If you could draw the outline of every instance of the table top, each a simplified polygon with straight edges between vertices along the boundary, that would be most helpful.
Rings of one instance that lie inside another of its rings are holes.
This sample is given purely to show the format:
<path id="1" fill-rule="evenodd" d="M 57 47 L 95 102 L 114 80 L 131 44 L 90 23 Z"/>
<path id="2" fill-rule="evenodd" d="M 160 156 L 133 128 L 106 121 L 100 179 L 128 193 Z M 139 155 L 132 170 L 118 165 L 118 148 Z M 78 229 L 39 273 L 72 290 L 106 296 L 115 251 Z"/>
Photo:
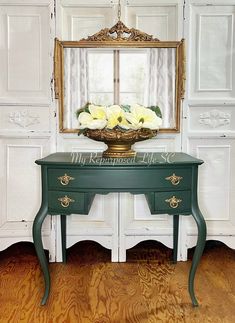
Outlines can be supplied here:
<path id="1" fill-rule="evenodd" d="M 137 153 L 135 157 L 127 158 L 103 158 L 102 153 L 92 152 L 88 153 L 80 152 L 58 152 L 50 155 L 42 159 L 36 160 L 36 164 L 41 165 L 56 165 L 77 166 L 79 167 L 84 166 L 88 167 L 103 166 L 131 167 L 134 166 L 143 167 L 147 167 L 165 165 L 190 165 L 194 164 L 199 165 L 203 163 L 203 160 L 198 159 L 189 155 L 185 153 L 177 152 L 145 152 Z"/>

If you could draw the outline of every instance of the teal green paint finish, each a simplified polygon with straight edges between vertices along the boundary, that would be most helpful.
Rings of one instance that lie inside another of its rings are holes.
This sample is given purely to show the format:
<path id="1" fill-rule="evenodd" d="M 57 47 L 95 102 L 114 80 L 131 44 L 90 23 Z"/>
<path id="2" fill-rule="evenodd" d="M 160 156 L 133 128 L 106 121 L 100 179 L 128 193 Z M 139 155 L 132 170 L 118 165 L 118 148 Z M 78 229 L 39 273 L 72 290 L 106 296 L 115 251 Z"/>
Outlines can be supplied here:
<path id="1" fill-rule="evenodd" d="M 33 238 L 34 244 L 36 251 L 42 270 L 44 278 L 45 287 L 44 294 L 42 298 L 41 305 L 45 305 L 49 295 L 50 287 L 50 277 L 47 259 L 43 248 L 41 231 L 42 229 L 42 225 L 48 213 L 48 190 L 47 171 L 47 167 L 43 165 L 41 173 L 42 187 L 42 199 L 40 208 L 34 220 L 33 225 Z"/>
<path id="2" fill-rule="evenodd" d="M 179 225 L 179 216 L 178 214 L 176 215 L 177 214 L 173 215 L 173 263 L 176 264 L 177 262 L 178 246 L 178 241 Z"/>
<path id="3" fill-rule="evenodd" d="M 124 167 L 133 166 L 146 167 L 146 166 L 150 167 L 158 165 L 168 165 L 170 164 L 175 165 L 202 164 L 203 162 L 202 160 L 195 158 L 190 155 L 183 153 L 178 152 L 174 153 L 172 152 L 164 153 L 139 153 L 133 158 L 109 158 L 103 159 L 101 153 L 85 153 L 75 152 L 67 153 L 61 152 L 52 154 L 42 159 L 36 161 L 37 164 L 42 165 L 64 166 L 75 166 L 80 167 L 89 166 L 87 167 L 113 166 L 117 167 L 118 166 Z"/>
<path id="4" fill-rule="evenodd" d="M 60 216 L 61 222 L 61 239 L 62 255 L 62 259 L 63 263 L 66 263 L 66 234 L 66 225 L 67 219 L 66 215 L 62 215 Z"/>
<path id="5" fill-rule="evenodd" d="M 133 169 L 133 167 L 126 167 L 117 169 L 117 167 L 112 166 L 108 168 L 103 168 L 91 169 L 87 168 L 75 169 L 71 168 L 67 169 L 66 168 L 56 169 L 49 169 L 48 173 L 49 183 L 49 190 L 59 189 L 63 189 L 64 187 L 58 178 L 66 174 L 75 179 L 70 181 L 67 187 L 72 189 L 77 188 L 90 189 L 91 187 L 99 189 L 107 189 L 107 186 L 113 191 L 125 188 L 129 190 L 138 188 L 139 189 L 148 187 L 148 189 L 174 189 L 176 190 L 189 189 L 191 185 L 191 168 L 183 168 L 178 171 L 183 178 L 177 186 L 173 185 L 170 180 L 165 180 L 175 172 L 175 168 L 170 168 L 168 167 L 164 169 L 162 167 L 154 168 L 146 168 L 144 173 L 138 169 Z M 94 183 L 94 177 L 96 180 Z"/>
<path id="6" fill-rule="evenodd" d="M 85 193 L 81 193 L 66 191 L 49 191 L 48 194 L 49 201 L 48 204 L 49 213 L 62 214 L 66 214 L 68 215 L 73 213 L 78 214 L 88 214 L 91 206 L 91 201 L 94 197 L 94 194 Z M 73 201 L 69 203 L 68 207 L 63 207 L 58 199 L 65 197 L 63 196 L 67 196 Z"/>
<path id="7" fill-rule="evenodd" d="M 158 192 L 154 194 L 154 209 L 153 214 L 154 212 L 158 213 L 162 213 L 165 212 L 169 214 L 175 214 L 175 209 L 170 207 L 170 203 L 165 201 L 168 200 L 174 196 L 178 199 L 180 199 L 179 205 L 176 209 L 179 214 L 190 212 L 191 206 L 191 192 L 189 191 L 172 191 L 170 192 Z"/>
<path id="8" fill-rule="evenodd" d="M 204 218 L 199 208 L 198 203 L 197 193 L 198 179 L 198 167 L 193 166 L 192 169 L 192 186 L 193 188 L 191 192 L 192 208 L 191 207 L 192 215 L 197 225 L 198 231 L 198 236 L 196 248 L 193 256 L 192 265 L 190 270 L 188 287 L 190 296 L 191 296 L 193 306 L 198 306 L 198 302 L 195 295 L 194 288 L 194 280 L 196 272 L 198 266 L 205 246 L 207 230 L 206 223 Z"/>
<path id="9" fill-rule="evenodd" d="M 198 305 L 194 290 L 194 278 L 204 248 L 206 237 L 206 224 L 198 206 L 197 195 L 197 188 L 198 166 L 204 162 L 184 153 L 138 153 L 136 158 L 122 159 L 102 159 L 101 155 L 80 153 L 55 153 L 35 162 L 41 166 L 42 182 L 42 202 L 33 224 L 33 239 L 38 258 L 44 275 L 45 289 L 41 304 L 45 304 L 49 295 L 50 287 L 50 278 L 47 260 L 43 248 L 41 233 L 42 225 L 47 214 L 61 215 L 61 233 L 63 261 L 66 262 L 66 215 L 73 214 L 88 214 L 95 194 L 107 194 L 111 192 L 129 192 L 133 194 L 145 194 L 151 213 L 156 214 L 167 213 L 173 216 L 173 262 L 177 262 L 179 219 L 179 215 L 192 215 L 198 227 L 198 239 L 190 271 L 188 289 L 194 307 Z M 165 200 L 174 196 L 182 200 L 176 208 L 171 207 Z M 74 201 L 67 207 L 63 207 L 58 199 L 67 196 Z M 66 174 L 74 178 L 66 185 L 62 185 L 58 178 Z M 179 183 L 175 185 L 165 178 L 174 175 L 182 177 Z"/>

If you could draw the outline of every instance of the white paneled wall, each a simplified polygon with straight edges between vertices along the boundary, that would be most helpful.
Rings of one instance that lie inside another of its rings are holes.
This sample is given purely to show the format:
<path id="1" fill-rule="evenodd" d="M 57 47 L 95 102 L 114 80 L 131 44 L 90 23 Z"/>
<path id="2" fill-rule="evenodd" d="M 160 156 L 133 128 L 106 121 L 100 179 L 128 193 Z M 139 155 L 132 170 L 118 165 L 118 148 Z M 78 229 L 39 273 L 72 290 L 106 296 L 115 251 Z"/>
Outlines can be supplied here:
<path id="1" fill-rule="evenodd" d="M 235 183 L 234 179 L 235 169 L 234 159 L 235 155 L 235 116 L 234 112 L 235 106 L 235 40 L 234 35 L 235 19 L 235 1 L 219 1 L 215 0 L 209 5 L 204 1 L 186 1 L 185 20 L 185 32 L 187 48 L 187 86 L 188 90 L 184 105 L 184 122 L 182 144 L 185 151 L 204 160 L 205 164 L 200 167 L 199 174 L 199 199 L 200 205 L 207 222 L 208 230 L 207 239 L 222 241 L 231 247 L 235 249 L 235 226 L 234 213 Z M 181 246 L 181 251 L 184 256 L 187 248 L 196 244 L 196 227 L 192 221 L 184 221 L 183 229 L 185 238 Z"/>
<path id="2" fill-rule="evenodd" d="M 0 0 L 0 143 L 0 251 L 17 241 L 32 241 L 32 222 L 40 203 L 40 168 L 34 164 L 34 160 L 55 151 L 102 151 L 105 144 L 93 142 L 86 138 L 79 137 L 75 134 L 60 134 L 56 123 L 58 119 L 57 104 L 53 98 L 53 49 L 55 36 L 63 40 L 78 40 L 94 33 L 104 27 L 111 27 L 117 20 L 117 0 L 7 0 Z M 155 139 L 135 144 L 136 151 L 185 151 L 204 160 L 205 164 L 199 168 L 199 201 L 208 226 L 208 239 L 218 239 L 235 249 L 235 221 L 233 215 L 235 211 L 235 113 L 235 59 L 234 23 L 235 2 L 230 0 L 217 0 L 209 1 L 175 0 L 168 1 L 156 0 L 121 0 L 122 20 L 129 27 L 138 28 L 162 40 L 179 40 L 186 37 L 187 57 L 187 75 L 186 94 L 182 114 L 182 132 L 178 134 L 161 134 Z M 67 240 L 68 247 L 81 240 L 94 240 L 112 251 L 112 261 L 125 261 L 127 249 L 144 240 L 155 239 L 172 248 L 172 218 L 167 215 L 151 215 L 143 195 L 133 196 L 127 193 L 96 196 L 89 216 L 75 215 L 68 217 Z M 59 218 L 48 217 L 43 230 L 45 247 L 50 250 L 50 261 L 61 260 Z M 180 245 L 178 259 L 187 260 L 187 249 L 195 245 L 197 232 L 194 221 L 187 217 L 180 222 Z"/>
<path id="3" fill-rule="evenodd" d="M 52 99 L 52 88 L 51 83 L 53 76 L 53 47 L 55 31 L 54 23 L 54 1 L 38 1 L 30 0 L 26 2 L 17 0 L 4 1 L 0 0 L 0 40 L 1 44 L 0 59 L 0 68 L 1 72 L 0 81 L 0 171 L 1 202 L 0 207 L 0 251 L 17 241 L 32 241 L 32 223 L 35 215 L 40 205 L 41 189 L 40 169 L 33 161 L 48 154 L 55 148 L 55 120 L 54 116 L 55 108 Z M 43 227 L 43 235 L 45 247 L 50 250 L 50 260 L 55 261 L 55 234 L 52 221 L 49 216 Z"/>

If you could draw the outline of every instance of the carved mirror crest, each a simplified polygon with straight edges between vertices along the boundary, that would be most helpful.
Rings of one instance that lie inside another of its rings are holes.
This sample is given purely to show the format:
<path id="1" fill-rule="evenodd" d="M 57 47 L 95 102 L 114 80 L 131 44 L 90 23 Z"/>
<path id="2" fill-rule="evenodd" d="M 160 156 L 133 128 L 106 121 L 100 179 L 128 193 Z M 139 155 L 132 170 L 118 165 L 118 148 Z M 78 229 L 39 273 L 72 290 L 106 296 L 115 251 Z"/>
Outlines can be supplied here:
<path id="1" fill-rule="evenodd" d="M 55 40 L 55 64 L 54 68 L 55 84 L 55 95 L 59 100 L 59 131 L 67 133 L 77 132 L 77 121 L 75 111 L 89 102 L 102 105 L 121 104 L 132 104 L 137 103 L 145 106 L 158 105 L 162 112 L 164 122 L 159 132 L 180 132 L 180 108 L 184 93 L 185 70 L 184 45 L 184 40 L 178 41 L 160 41 L 152 36 L 134 28 L 129 29 L 120 20 L 112 28 L 105 28 L 93 35 L 79 41 L 63 41 Z"/>

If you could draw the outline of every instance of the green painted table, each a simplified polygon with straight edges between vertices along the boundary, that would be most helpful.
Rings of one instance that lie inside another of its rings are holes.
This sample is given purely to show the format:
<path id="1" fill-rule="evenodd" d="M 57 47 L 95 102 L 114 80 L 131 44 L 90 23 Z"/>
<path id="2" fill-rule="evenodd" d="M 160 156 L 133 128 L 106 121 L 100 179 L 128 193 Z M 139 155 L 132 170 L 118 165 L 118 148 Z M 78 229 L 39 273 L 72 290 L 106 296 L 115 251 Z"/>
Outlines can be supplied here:
<path id="1" fill-rule="evenodd" d="M 106 194 L 112 192 L 129 192 L 133 194 L 145 194 L 151 213 L 156 214 L 168 214 L 173 216 L 173 262 L 177 261 L 179 215 L 187 216 L 192 214 L 198 228 L 198 239 L 191 266 L 188 285 L 189 291 L 193 305 L 197 307 L 198 303 L 194 291 L 194 277 L 204 248 L 206 237 L 206 224 L 198 206 L 197 195 L 198 167 L 203 161 L 183 153 L 139 153 L 133 158 L 104 159 L 98 153 L 55 153 L 35 162 L 41 166 L 42 186 L 42 202 L 33 224 L 33 239 L 38 258 L 43 272 L 45 283 L 45 289 L 41 304 L 45 304 L 49 295 L 50 287 L 50 277 L 48 264 L 43 247 L 41 233 L 43 221 L 48 214 L 61 216 L 62 253 L 64 263 L 66 259 L 66 215 L 75 214 L 88 214 L 95 194 Z"/>

